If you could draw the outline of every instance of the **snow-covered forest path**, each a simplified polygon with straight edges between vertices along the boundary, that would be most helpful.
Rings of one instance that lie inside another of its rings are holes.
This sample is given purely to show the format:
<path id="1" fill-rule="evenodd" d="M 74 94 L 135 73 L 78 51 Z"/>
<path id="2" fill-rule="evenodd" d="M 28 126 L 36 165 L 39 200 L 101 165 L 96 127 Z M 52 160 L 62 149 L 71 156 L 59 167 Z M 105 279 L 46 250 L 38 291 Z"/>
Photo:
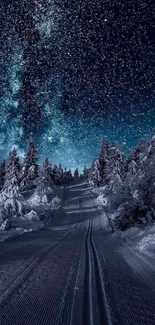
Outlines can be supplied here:
<path id="1" fill-rule="evenodd" d="M 83 182 L 71 185 L 65 186 L 62 205 L 43 230 L 22 235 L 0 245 L 0 325 L 30 324 L 45 325 L 90 325 L 113 324 L 142 325 L 155 324 L 155 267 L 153 262 L 136 253 L 124 242 L 110 233 L 107 218 L 102 210 L 98 210 L 93 195 Z"/>

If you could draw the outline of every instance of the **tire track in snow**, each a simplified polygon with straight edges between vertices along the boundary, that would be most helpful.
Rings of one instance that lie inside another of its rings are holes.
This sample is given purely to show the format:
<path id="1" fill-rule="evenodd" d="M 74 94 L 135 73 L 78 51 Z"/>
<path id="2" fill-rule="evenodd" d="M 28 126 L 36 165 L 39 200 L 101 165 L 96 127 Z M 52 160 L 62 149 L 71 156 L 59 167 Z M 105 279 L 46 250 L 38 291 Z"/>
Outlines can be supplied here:
<path id="1" fill-rule="evenodd" d="M 70 269 L 64 292 L 62 299 L 62 302 L 59 315 L 58 322 L 53 325 L 72 324 L 72 320 L 73 308 L 75 294 L 77 279 L 79 269 L 80 261 L 81 263 L 82 250 L 85 240 L 87 234 L 87 230 L 85 226 L 85 228 L 83 228 L 82 221 L 82 213 L 79 211 L 82 209 L 81 200 L 78 200 L 79 208 L 78 218 L 78 222 L 76 224 L 76 230 L 77 228 L 80 234 L 80 230 L 82 235 L 83 232 L 82 240 L 82 244 L 81 245 L 75 254 L 75 258 L 73 263 L 73 267 Z"/>
<path id="2" fill-rule="evenodd" d="M 110 316 L 109 308 L 105 290 L 103 276 L 101 270 L 101 263 L 99 258 L 97 249 L 93 237 L 93 224 L 90 218 L 87 223 L 87 231 L 85 239 L 85 243 L 83 243 L 83 248 L 81 260 L 78 271 L 77 275 L 76 286 L 80 291 L 74 295 L 72 314 L 70 325 L 74 324 L 89 325 L 100 325 L 105 324 L 110 325 L 112 324 Z M 81 281 L 82 279 L 82 287 L 78 288 Z"/>
<path id="3" fill-rule="evenodd" d="M 101 230 L 99 234 L 99 227 L 97 232 L 95 226 L 93 233 L 93 238 L 94 244 L 96 248 L 96 253 L 98 257 L 98 261 L 100 273 L 100 276 L 103 289 L 103 298 L 102 298 L 105 302 L 106 305 L 107 321 L 103 323 L 108 324 L 108 320 L 110 324 L 115 325 L 119 325 L 123 324 L 121 314 L 118 307 L 116 298 L 113 289 L 112 283 L 110 277 L 109 271 L 107 265 L 104 255 L 104 250 L 107 248 L 101 249 L 101 248 L 98 241 L 95 237 L 96 237 L 97 234 L 97 239 L 98 239 L 98 236 L 102 237 L 103 235 Z"/>
<path id="4" fill-rule="evenodd" d="M 83 239 L 83 242 L 81 246 L 81 250 L 80 255 L 77 272 L 76 277 L 75 285 L 74 290 L 73 300 L 71 314 L 70 321 L 69 325 L 73 325 L 75 322 L 76 320 L 76 325 L 81 325 L 82 323 L 82 304 L 81 304 L 83 296 L 81 293 L 81 292 L 83 289 L 84 280 L 84 276 L 85 272 L 84 273 L 85 265 L 84 267 L 85 257 L 85 252 L 86 240 L 88 233 L 89 222 L 87 220 L 87 226 L 85 229 L 85 235 Z"/>
<path id="5" fill-rule="evenodd" d="M 92 294 L 92 265 L 91 261 L 90 242 L 90 237 L 91 225 L 89 220 L 88 232 L 87 230 L 86 244 L 85 242 L 86 248 L 86 265 L 85 267 L 86 269 L 84 277 L 84 293 L 83 302 L 87 301 L 86 305 L 84 302 L 83 314 L 83 324 L 86 324 L 93 325 L 93 313 Z"/>
<path id="6" fill-rule="evenodd" d="M 98 251 L 94 242 L 92 228 L 91 230 L 91 241 L 93 254 L 95 267 L 96 285 L 96 289 L 98 297 L 98 301 L 100 316 L 100 324 L 103 324 L 112 325 L 109 306 L 106 293 L 104 283 L 104 279 L 101 270 L 101 262 L 99 258 Z"/>

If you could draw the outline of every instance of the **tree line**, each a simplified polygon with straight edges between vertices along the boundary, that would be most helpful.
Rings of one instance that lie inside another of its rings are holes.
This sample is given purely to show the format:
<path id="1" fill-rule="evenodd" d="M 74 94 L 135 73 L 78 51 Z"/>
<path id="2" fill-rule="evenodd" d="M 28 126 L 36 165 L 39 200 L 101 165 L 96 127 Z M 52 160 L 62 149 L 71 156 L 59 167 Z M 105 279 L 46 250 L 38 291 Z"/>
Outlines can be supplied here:
<path id="1" fill-rule="evenodd" d="M 103 139 L 98 157 L 94 160 L 90 169 L 88 172 L 88 180 L 90 185 L 97 187 L 101 187 L 101 199 L 104 202 L 106 211 L 117 211 L 115 221 L 116 224 L 119 228 L 124 229 L 137 223 L 147 223 L 155 219 L 155 135 L 147 140 L 143 140 L 135 147 L 127 158 L 125 158 L 118 146 L 115 142 L 108 142 L 107 140 Z"/>

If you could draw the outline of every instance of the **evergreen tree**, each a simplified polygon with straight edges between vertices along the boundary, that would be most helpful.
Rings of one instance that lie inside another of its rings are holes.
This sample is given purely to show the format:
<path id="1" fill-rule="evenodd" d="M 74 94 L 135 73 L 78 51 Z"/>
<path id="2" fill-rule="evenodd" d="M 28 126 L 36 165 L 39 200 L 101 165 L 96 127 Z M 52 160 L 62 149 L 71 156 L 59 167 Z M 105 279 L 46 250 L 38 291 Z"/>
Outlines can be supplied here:
<path id="1" fill-rule="evenodd" d="M 103 174 L 102 163 L 100 159 L 98 157 L 94 162 L 92 170 L 91 179 L 94 185 L 101 186 L 102 184 L 103 178 Z"/>
<path id="2" fill-rule="evenodd" d="M 100 159 L 105 160 L 106 160 L 106 159 L 108 155 L 110 145 L 109 144 L 107 140 L 105 139 L 103 139 L 101 145 L 99 156 Z"/>
<path id="3" fill-rule="evenodd" d="M 71 170 L 69 169 L 70 170 L 66 171 L 66 179 L 68 180 L 72 180 L 73 178 Z"/>
<path id="4" fill-rule="evenodd" d="M 53 179 L 55 184 L 58 183 L 59 173 L 58 172 L 58 168 L 56 164 L 54 166 L 53 164 L 52 171 Z"/>
<path id="5" fill-rule="evenodd" d="M 39 175 L 37 181 L 36 193 L 38 197 L 38 203 L 48 203 L 49 201 L 49 194 L 53 194 L 53 192 L 51 184 L 51 179 L 49 178 L 49 174 L 46 168 L 43 167 L 45 166 L 41 166 L 39 169 Z"/>
<path id="6" fill-rule="evenodd" d="M 64 180 L 65 179 L 67 175 L 67 168 L 65 167 L 63 175 Z"/>
<path id="7" fill-rule="evenodd" d="M 88 169 L 85 165 L 84 167 L 82 177 L 82 178 L 87 179 L 88 179 L 89 173 L 90 173 L 90 169 Z"/>
<path id="8" fill-rule="evenodd" d="M 16 149 L 14 148 L 13 150 L 9 152 L 9 154 L 8 158 L 6 162 L 6 171 L 5 176 L 4 183 L 3 187 L 2 192 L 7 198 L 18 197 L 19 197 L 19 179 L 20 167 L 19 158 L 17 155 Z"/>
<path id="9" fill-rule="evenodd" d="M 125 172 L 125 166 L 122 154 L 120 150 L 115 146 L 112 146 L 109 150 L 108 157 L 106 161 L 105 169 L 104 174 L 106 182 L 108 185 L 112 186 L 116 183 L 122 183 L 124 178 Z"/>
<path id="10" fill-rule="evenodd" d="M 6 173 L 5 168 L 6 163 L 5 160 L 1 162 L 0 165 L 0 189 L 2 189 L 4 184 L 5 178 L 5 171 Z"/>
<path id="11" fill-rule="evenodd" d="M 73 178 L 72 173 L 70 168 L 67 173 L 67 179 L 72 180 Z"/>
<path id="12" fill-rule="evenodd" d="M 59 163 L 58 170 L 59 178 L 62 178 L 63 176 L 63 169 L 61 163 Z"/>
<path id="13" fill-rule="evenodd" d="M 150 222 L 152 218 L 155 218 L 155 209 L 154 211 L 155 204 L 155 198 L 154 194 L 155 190 L 155 168 L 154 164 L 155 158 L 155 138 L 153 137 L 148 141 L 142 141 L 138 147 L 134 150 L 127 161 L 127 173 L 125 179 L 124 186 L 126 189 L 123 201 L 124 201 L 123 205 L 124 211 L 118 219 L 117 222 L 119 227 L 123 229 L 130 226 L 135 224 L 137 222 L 145 223 Z"/>
<path id="14" fill-rule="evenodd" d="M 108 158 L 109 150 L 110 146 L 107 140 L 103 139 L 101 145 L 100 151 L 98 157 L 94 160 L 90 169 L 89 176 L 88 174 L 88 179 L 89 183 L 95 186 L 100 186 L 104 185 L 105 181 L 104 176 L 106 163 Z"/>
<path id="15" fill-rule="evenodd" d="M 32 138 L 30 138 L 28 148 L 28 150 L 25 156 L 23 170 L 22 169 L 21 182 L 21 187 L 22 189 L 27 188 L 27 189 L 32 187 L 36 185 L 36 180 L 38 176 L 38 172 L 37 155 L 37 150 L 35 146 Z"/>
<path id="16" fill-rule="evenodd" d="M 54 177 L 53 173 L 52 166 L 50 163 L 48 158 L 46 158 L 43 164 L 43 166 L 45 170 L 46 176 L 50 185 L 53 186 L 54 184 Z"/>
<path id="17" fill-rule="evenodd" d="M 79 172 L 77 167 L 74 172 L 74 179 L 79 179 Z"/>
<path id="18" fill-rule="evenodd" d="M 17 155 L 16 149 L 13 149 L 9 154 L 8 158 L 6 162 L 6 171 L 4 184 L 3 188 L 1 192 L 0 200 L 2 212 L 2 218 L 5 219 L 11 219 L 11 217 L 17 217 L 22 216 L 23 212 L 23 206 L 21 202 L 20 203 L 21 196 L 19 190 L 19 178 L 20 166 L 19 159 Z"/>

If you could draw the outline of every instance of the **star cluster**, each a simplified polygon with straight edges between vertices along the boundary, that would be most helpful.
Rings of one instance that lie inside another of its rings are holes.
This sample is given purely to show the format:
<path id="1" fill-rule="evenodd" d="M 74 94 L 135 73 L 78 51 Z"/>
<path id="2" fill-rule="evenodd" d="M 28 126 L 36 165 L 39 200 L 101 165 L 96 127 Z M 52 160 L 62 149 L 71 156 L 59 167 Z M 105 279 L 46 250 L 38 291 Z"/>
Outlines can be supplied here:
<path id="1" fill-rule="evenodd" d="M 78 1 L 46 0 L 7 0 L 2 3 L 0 12 L 1 46 L 0 56 L 1 70 L 0 79 L 1 83 L 0 96 L 0 148 L 1 156 L 5 156 L 10 147 L 16 145 L 22 157 L 29 136 L 33 135 L 37 144 L 41 159 L 47 156 L 55 163 L 61 162 L 68 167 L 78 167 L 82 168 L 84 164 L 89 165 L 99 149 L 102 137 L 112 140 L 116 140 L 125 153 L 141 139 L 146 137 L 154 130 L 155 116 L 155 44 L 154 40 L 155 30 L 155 5 L 153 0 L 142 0 L 126 2 L 113 0 Z"/>

